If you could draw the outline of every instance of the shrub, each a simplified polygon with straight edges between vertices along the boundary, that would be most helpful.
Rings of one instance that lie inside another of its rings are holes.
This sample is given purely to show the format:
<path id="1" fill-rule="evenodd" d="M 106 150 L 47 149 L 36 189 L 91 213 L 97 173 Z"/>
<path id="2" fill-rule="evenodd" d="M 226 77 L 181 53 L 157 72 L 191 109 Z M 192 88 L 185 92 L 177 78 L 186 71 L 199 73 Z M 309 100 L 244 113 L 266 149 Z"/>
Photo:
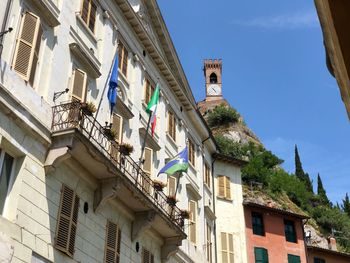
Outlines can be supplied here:
<path id="1" fill-rule="evenodd" d="M 220 149 L 221 153 L 232 156 L 236 158 L 241 158 L 245 155 L 244 151 L 239 143 L 222 135 L 217 135 L 216 134 L 215 139 Z"/>
<path id="2" fill-rule="evenodd" d="M 214 127 L 227 124 L 232 123 L 238 122 L 240 116 L 238 112 L 232 108 L 223 104 L 220 105 L 214 108 L 214 110 L 208 113 L 208 117 L 207 120 L 208 124 L 210 127 Z"/>

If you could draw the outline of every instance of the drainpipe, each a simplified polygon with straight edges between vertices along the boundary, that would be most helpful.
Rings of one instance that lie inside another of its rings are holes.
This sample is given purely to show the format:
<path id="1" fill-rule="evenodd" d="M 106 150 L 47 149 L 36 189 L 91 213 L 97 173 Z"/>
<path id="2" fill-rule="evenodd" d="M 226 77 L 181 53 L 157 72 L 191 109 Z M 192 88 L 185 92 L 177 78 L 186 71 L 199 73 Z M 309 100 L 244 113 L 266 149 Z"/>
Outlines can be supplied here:
<path id="1" fill-rule="evenodd" d="M 212 178 L 212 183 L 213 201 L 213 210 L 215 216 L 216 214 L 216 208 L 215 203 L 216 205 L 216 199 L 214 183 L 214 164 L 216 160 L 215 158 L 212 162 L 211 168 Z M 214 221 L 214 237 L 215 255 L 215 263 L 217 263 L 217 256 L 218 252 L 217 247 L 216 223 L 216 218 Z"/>
<path id="2" fill-rule="evenodd" d="M 12 2 L 12 0 L 8 0 L 6 6 L 5 12 L 4 14 L 4 18 L 2 22 L 1 30 L 0 32 L 4 34 L 0 36 L 0 61 L 1 59 L 3 47 L 3 38 L 5 33 L 13 31 L 12 30 L 12 28 L 10 26 L 6 32 L 5 31 L 6 26 L 8 19 L 9 13 Z"/>

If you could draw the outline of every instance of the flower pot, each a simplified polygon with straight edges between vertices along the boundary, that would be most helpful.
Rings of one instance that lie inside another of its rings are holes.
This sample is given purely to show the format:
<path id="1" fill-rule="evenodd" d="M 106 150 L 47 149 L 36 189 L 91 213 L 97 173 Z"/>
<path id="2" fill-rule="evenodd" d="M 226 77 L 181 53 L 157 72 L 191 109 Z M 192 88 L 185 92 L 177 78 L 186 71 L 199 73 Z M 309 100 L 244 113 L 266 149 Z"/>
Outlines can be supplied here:
<path id="1" fill-rule="evenodd" d="M 181 210 L 180 212 L 180 216 L 184 219 L 189 219 L 190 215 L 188 211 L 186 210 Z"/>
<path id="2" fill-rule="evenodd" d="M 177 202 L 176 198 L 172 196 L 168 196 L 167 199 L 167 203 L 171 206 L 175 206 Z"/>
<path id="3" fill-rule="evenodd" d="M 119 152 L 124 155 L 130 155 L 133 151 L 133 146 L 129 144 L 121 144 L 119 147 Z"/>

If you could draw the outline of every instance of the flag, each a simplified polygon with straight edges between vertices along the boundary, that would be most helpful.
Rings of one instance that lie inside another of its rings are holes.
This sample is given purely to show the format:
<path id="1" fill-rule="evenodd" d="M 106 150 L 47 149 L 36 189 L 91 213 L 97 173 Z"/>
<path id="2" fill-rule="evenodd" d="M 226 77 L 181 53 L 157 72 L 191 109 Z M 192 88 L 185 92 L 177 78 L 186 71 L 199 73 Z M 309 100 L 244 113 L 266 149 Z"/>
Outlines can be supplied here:
<path id="1" fill-rule="evenodd" d="M 112 114 L 114 106 L 116 105 L 117 95 L 118 77 L 118 56 L 116 53 L 113 66 L 109 82 L 109 87 L 107 95 L 108 99 L 110 103 L 111 110 L 111 114 Z"/>
<path id="2" fill-rule="evenodd" d="M 187 172 L 189 166 L 188 157 L 188 151 L 187 147 L 177 155 L 171 160 L 159 171 L 158 175 L 162 173 L 165 173 L 169 175 L 172 175 L 178 172 Z"/>
<path id="3" fill-rule="evenodd" d="M 156 88 L 147 106 L 146 112 L 149 114 L 153 114 L 151 116 L 151 127 L 152 137 L 154 134 L 154 132 L 156 124 L 156 114 L 159 98 L 160 89 L 159 84 L 157 84 Z"/>

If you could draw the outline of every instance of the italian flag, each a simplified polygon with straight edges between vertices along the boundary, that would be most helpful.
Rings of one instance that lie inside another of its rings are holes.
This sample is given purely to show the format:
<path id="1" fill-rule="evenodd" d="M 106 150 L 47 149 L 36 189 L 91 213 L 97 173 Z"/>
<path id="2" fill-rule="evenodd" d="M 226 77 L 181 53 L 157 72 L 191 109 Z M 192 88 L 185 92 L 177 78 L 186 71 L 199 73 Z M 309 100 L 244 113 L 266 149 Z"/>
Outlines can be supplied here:
<path id="1" fill-rule="evenodd" d="M 156 124 L 156 114 L 159 98 L 160 88 L 158 83 L 156 87 L 156 88 L 147 106 L 146 112 L 149 114 L 151 114 L 151 125 L 152 137 L 154 134 L 154 132 Z"/>

